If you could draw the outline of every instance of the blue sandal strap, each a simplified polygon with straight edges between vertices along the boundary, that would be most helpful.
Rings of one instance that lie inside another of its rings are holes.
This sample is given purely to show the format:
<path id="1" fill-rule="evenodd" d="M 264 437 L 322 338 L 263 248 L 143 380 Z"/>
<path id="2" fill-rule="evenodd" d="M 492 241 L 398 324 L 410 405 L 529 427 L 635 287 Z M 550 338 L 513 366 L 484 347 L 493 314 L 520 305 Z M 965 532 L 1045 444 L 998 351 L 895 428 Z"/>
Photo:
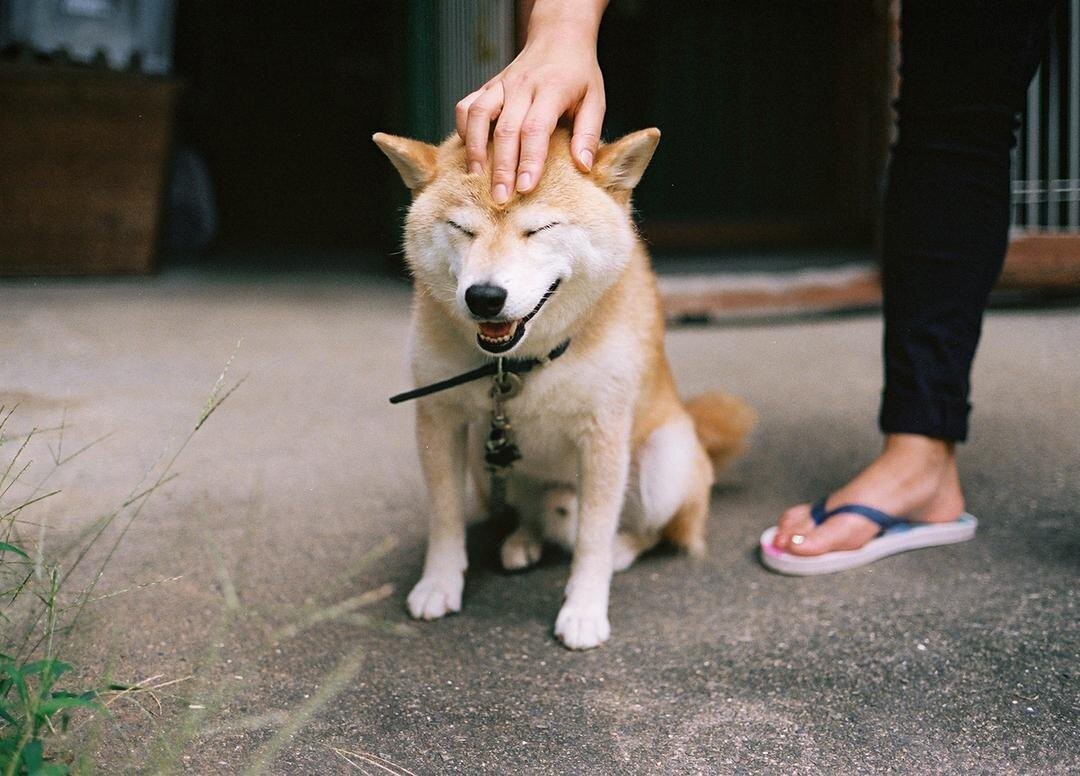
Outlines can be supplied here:
<path id="1" fill-rule="evenodd" d="M 811 515 L 815 523 L 819 525 L 835 515 L 847 513 L 860 515 L 872 521 L 881 529 L 879 534 L 899 525 L 907 525 L 908 521 L 902 520 L 880 510 L 860 504 L 845 504 L 830 510 L 826 511 L 824 497 L 811 507 Z"/>

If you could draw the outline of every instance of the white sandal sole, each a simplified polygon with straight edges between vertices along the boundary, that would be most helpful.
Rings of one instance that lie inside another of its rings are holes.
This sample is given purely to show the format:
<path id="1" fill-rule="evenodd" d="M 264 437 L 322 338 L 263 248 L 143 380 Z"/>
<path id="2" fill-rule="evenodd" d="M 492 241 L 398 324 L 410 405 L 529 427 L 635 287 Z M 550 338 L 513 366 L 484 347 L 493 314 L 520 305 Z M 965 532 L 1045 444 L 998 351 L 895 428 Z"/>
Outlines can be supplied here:
<path id="1" fill-rule="evenodd" d="M 968 541 L 974 537 L 979 521 L 973 516 L 964 512 L 956 521 L 944 523 L 907 523 L 895 527 L 856 550 L 830 552 L 815 556 L 798 556 L 780 550 L 773 546 L 772 542 L 777 530 L 775 526 L 766 529 L 760 537 L 760 554 L 763 565 L 780 574 L 802 576 L 834 573 L 866 565 L 885 557 L 907 551 Z"/>

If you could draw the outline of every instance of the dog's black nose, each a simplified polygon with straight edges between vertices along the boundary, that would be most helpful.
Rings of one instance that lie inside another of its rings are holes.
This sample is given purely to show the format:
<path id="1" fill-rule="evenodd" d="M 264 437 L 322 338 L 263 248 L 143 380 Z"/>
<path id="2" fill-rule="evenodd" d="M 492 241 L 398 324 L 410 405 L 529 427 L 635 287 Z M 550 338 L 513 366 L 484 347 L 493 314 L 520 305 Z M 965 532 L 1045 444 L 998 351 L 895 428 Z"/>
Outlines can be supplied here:
<path id="1" fill-rule="evenodd" d="M 498 315 L 505 303 L 507 295 L 507 290 L 499 286 L 484 284 L 474 284 L 467 288 L 465 295 L 465 301 L 470 311 L 479 318 L 492 318 Z"/>

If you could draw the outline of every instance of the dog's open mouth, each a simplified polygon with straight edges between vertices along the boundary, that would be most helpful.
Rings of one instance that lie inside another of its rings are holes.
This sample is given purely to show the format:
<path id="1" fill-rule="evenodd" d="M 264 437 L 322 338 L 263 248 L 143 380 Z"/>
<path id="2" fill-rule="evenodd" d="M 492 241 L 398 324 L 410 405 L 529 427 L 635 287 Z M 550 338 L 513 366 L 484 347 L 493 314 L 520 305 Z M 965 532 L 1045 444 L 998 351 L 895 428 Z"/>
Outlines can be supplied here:
<path id="1" fill-rule="evenodd" d="M 524 336 L 527 323 L 534 317 L 553 294 L 561 283 L 561 279 L 557 279 L 548 289 L 531 312 L 523 318 L 501 321 L 483 321 L 478 324 L 477 341 L 480 347 L 490 353 L 496 354 L 506 352 L 518 344 Z"/>

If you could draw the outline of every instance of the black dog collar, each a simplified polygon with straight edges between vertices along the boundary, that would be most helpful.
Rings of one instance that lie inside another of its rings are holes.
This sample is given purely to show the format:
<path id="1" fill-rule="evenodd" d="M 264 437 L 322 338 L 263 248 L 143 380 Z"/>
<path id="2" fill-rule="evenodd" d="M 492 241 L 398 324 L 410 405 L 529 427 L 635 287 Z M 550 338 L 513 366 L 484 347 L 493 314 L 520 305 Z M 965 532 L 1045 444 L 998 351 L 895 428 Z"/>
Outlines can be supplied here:
<path id="1" fill-rule="evenodd" d="M 390 403 L 395 404 L 422 397 L 488 376 L 496 375 L 499 370 L 499 361 L 502 361 L 502 371 L 514 374 L 523 374 L 557 359 L 566 351 L 570 343 L 568 338 L 542 358 L 515 359 L 511 358 L 497 359 L 478 368 L 439 382 L 398 394 L 389 399 Z"/>

